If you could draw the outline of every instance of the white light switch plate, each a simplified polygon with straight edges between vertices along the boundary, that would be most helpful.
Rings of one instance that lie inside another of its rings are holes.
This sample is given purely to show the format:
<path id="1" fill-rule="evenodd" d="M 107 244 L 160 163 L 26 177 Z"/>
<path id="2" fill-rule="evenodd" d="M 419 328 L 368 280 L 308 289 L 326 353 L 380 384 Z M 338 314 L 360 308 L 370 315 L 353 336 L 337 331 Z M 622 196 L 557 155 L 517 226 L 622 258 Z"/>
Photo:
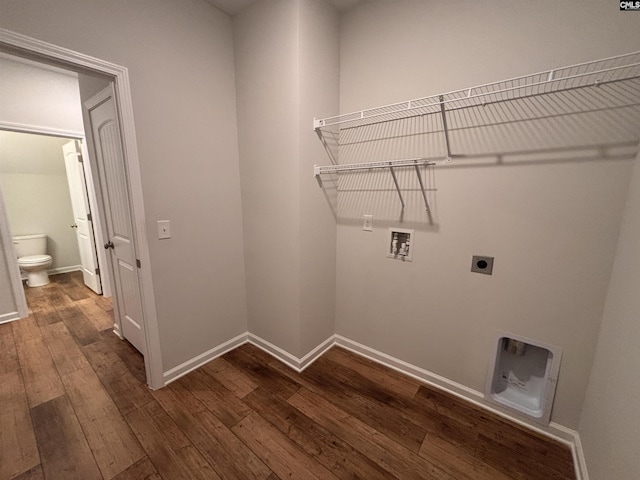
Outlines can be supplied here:
<path id="1" fill-rule="evenodd" d="M 157 221 L 158 235 L 158 239 L 170 239 L 171 237 L 170 221 L 168 220 L 159 220 L 161 221 Z"/>
<path id="2" fill-rule="evenodd" d="M 366 231 L 372 231 L 373 229 L 372 221 L 373 215 L 364 215 L 363 218 L 363 230 Z"/>

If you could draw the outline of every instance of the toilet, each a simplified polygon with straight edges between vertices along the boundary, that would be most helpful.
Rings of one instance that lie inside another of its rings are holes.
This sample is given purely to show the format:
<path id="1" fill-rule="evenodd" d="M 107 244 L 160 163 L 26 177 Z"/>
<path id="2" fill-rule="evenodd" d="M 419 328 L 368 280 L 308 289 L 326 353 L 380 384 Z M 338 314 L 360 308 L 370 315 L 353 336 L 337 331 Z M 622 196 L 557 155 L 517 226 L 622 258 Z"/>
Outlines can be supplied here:
<path id="1" fill-rule="evenodd" d="M 14 246 L 18 259 L 18 264 L 21 270 L 27 274 L 27 286 L 32 287 L 43 286 L 49 284 L 48 271 L 52 264 L 52 257 L 46 254 L 47 238 L 46 234 L 34 234 L 13 237 Z"/>

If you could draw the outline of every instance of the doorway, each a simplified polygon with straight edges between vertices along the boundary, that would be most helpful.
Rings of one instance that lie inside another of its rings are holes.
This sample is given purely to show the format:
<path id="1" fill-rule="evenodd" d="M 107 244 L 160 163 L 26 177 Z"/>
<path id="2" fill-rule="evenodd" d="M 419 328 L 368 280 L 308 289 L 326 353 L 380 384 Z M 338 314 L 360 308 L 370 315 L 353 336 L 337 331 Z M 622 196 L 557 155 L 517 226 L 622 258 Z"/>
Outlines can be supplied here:
<path id="1" fill-rule="evenodd" d="M 16 238 L 30 238 L 34 235 L 44 235 L 44 250 L 35 254 L 50 256 L 50 264 L 46 270 L 49 276 L 75 272 L 79 272 L 80 283 L 99 295 L 103 293 L 103 283 L 106 298 L 111 296 L 108 274 L 102 278 L 102 272 L 106 272 L 103 257 L 96 248 L 95 233 L 103 231 L 99 223 L 100 216 L 91 213 L 96 210 L 92 182 L 87 182 L 83 162 L 78 162 L 82 141 L 74 138 L 4 130 L 0 129 L 0 190 L 9 222 L 8 226 L 17 249 Z M 27 282 L 26 272 L 21 272 L 23 282 Z M 30 298 L 27 293 L 26 298 L 28 307 Z"/>
<path id="2" fill-rule="evenodd" d="M 40 253 L 51 257 L 51 265 L 47 270 L 50 275 L 81 271 L 84 278 L 84 284 L 98 294 L 102 293 L 101 269 L 95 242 L 94 223 L 99 221 L 99 216 L 91 214 L 91 204 L 84 170 L 79 170 L 74 152 L 80 145 L 80 139 L 10 131 L 0 129 L 0 185 L 12 237 L 25 235 L 46 234 L 46 250 Z M 110 289 L 107 284 L 105 296 L 110 297 Z M 26 280 L 24 272 L 21 279 Z"/>
<path id="3" fill-rule="evenodd" d="M 150 265 L 149 250 L 146 238 L 140 174 L 133 122 L 133 112 L 128 77 L 126 68 L 11 32 L 0 28 L 0 52 L 8 53 L 40 63 L 64 68 L 70 71 L 108 78 L 113 86 L 114 101 L 118 123 L 117 133 L 122 145 L 122 168 L 127 172 L 126 183 L 119 186 L 129 192 L 131 202 L 128 208 L 134 221 L 132 225 L 132 249 L 135 253 L 136 272 L 132 277 L 137 284 L 141 315 L 144 325 L 145 367 L 147 383 L 153 390 L 164 386 L 157 321 Z M 16 286 L 16 271 L 7 272 L 16 293 L 21 285 Z M 7 243 L 5 220 L 4 215 L 0 215 L 0 229 L 4 230 L 3 244 Z M 106 216 L 105 210 L 110 208 L 109 203 L 102 203 L 100 215 Z M 9 260 L 11 249 L 4 245 L 5 260 Z M 131 292 L 128 288 L 120 292 L 112 292 L 122 297 Z M 17 300 L 19 311 L 21 306 Z"/>

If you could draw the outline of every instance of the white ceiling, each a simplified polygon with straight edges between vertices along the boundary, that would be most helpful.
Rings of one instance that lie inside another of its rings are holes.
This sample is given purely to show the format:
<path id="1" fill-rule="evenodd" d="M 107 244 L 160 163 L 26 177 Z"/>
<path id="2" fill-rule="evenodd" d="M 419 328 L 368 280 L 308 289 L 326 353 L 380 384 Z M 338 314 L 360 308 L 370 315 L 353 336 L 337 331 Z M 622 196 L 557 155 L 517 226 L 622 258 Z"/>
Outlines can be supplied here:
<path id="1" fill-rule="evenodd" d="M 252 4 L 259 0 L 205 0 L 229 15 L 233 16 L 240 12 Z M 345 11 L 355 5 L 368 0 L 326 0 L 336 7 L 340 12 Z"/>

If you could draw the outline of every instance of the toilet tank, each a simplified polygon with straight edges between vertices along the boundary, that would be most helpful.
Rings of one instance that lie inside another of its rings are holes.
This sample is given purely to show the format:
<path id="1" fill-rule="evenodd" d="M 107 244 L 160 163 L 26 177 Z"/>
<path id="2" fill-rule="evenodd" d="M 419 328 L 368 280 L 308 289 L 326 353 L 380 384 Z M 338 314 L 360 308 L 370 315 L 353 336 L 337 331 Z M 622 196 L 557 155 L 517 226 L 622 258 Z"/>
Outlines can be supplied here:
<path id="1" fill-rule="evenodd" d="M 34 255 L 42 255 L 46 254 L 47 240 L 46 234 L 33 234 L 29 235 L 14 236 L 13 238 L 14 247 L 18 258 Z"/>

